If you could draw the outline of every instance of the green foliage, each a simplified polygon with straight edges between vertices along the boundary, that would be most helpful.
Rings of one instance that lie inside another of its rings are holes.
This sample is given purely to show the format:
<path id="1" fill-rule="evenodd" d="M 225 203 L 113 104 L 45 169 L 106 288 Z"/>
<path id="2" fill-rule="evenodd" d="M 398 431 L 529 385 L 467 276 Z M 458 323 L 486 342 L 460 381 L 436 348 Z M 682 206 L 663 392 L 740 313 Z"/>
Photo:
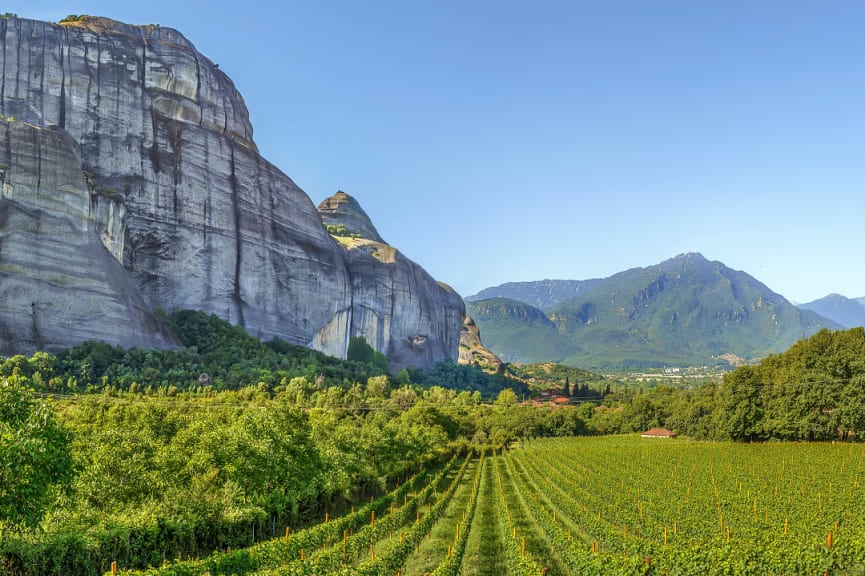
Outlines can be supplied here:
<path id="1" fill-rule="evenodd" d="M 45 512 L 35 529 L 39 514 L 22 524 L 22 535 L 0 540 L 0 567 L 15 574 L 89 574 L 105 572 L 113 560 L 125 567 L 157 566 L 167 558 L 202 556 L 230 546 L 236 550 L 322 515 L 366 500 L 398 477 L 474 447 L 502 446 L 518 438 L 588 433 L 576 409 L 523 406 L 514 401 L 528 390 L 520 382 L 445 361 L 432 371 L 402 370 L 393 380 L 383 369 L 366 362 L 340 360 L 277 340 L 264 344 L 214 316 L 180 311 L 164 318 L 187 347 L 169 351 L 129 350 L 91 342 L 53 355 L 45 353 L 0 359 L 0 379 L 57 396 L 45 422 L 54 422 L 69 444 L 69 457 L 53 459 L 64 470 L 78 470 L 67 493 L 51 487 L 44 500 L 28 497 L 27 502 Z M 501 406 L 483 402 L 504 390 L 512 399 Z M 241 562 L 239 552 L 230 562 Z"/>
<path id="2" fill-rule="evenodd" d="M 60 20 L 59 23 L 61 24 L 65 23 L 82 22 L 86 21 L 92 18 L 91 16 L 87 15 L 77 15 L 71 14 Z"/>
<path id="3" fill-rule="evenodd" d="M 347 360 L 365 363 L 377 368 L 385 373 L 389 373 L 390 369 L 388 361 L 385 355 L 373 349 L 362 336 L 355 336 L 350 338 L 347 353 Z"/>
<path id="4" fill-rule="evenodd" d="M 506 388 L 513 390 L 518 396 L 524 396 L 529 393 L 529 389 L 523 382 L 496 374 L 490 374 L 475 366 L 459 365 L 449 359 L 445 359 L 437 364 L 432 370 L 426 371 L 414 369 L 408 370 L 411 382 L 429 388 L 437 386 L 462 391 L 479 392 L 484 398 L 491 398 L 497 396 L 500 391 Z"/>
<path id="5" fill-rule="evenodd" d="M 362 234 L 356 233 L 350 233 L 342 223 L 337 225 L 327 225 L 325 226 L 328 233 L 334 236 L 342 237 L 357 238 L 355 239 L 363 238 Z"/>
<path id="6" fill-rule="evenodd" d="M 37 525 L 46 509 L 59 492 L 67 487 L 73 476 L 69 434 L 58 425 L 47 402 L 35 398 L 31 392 L 14 383 L 18 378 L 12 374 L 10 380 L 0 381 L 0 533 L 8 528 L 33 527 Z"/>

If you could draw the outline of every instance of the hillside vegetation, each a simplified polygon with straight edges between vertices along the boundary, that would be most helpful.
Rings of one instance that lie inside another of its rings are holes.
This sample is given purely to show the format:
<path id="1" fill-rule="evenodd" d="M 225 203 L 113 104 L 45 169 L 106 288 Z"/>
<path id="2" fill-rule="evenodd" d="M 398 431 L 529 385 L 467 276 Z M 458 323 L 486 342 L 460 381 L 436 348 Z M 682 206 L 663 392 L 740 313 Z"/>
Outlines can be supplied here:
<path id="1" fill-rule="evenodd" d="M 475 301 L 469 305 L 469 312 L 476 320 L 490 349 L 507 361 L 535 362 L 554 361 L 593 370 L 626 370 L 671 366 L 726 366 L 726 355 L 753 360 L 784 350 L 794 342 L 823 328 L 841 328 L 837 324 L 806 310 L 800 310 L 747 274 L 707 260 L 699 254 L 684 254 L 655 266 L 632 269 L 602 280 L 581 283 L 575 296 L 558 302 L 543 311 L 527 304 L 499 298 Z M 504 285 L 502 293 L 515 294 L 509 285 Z"/>

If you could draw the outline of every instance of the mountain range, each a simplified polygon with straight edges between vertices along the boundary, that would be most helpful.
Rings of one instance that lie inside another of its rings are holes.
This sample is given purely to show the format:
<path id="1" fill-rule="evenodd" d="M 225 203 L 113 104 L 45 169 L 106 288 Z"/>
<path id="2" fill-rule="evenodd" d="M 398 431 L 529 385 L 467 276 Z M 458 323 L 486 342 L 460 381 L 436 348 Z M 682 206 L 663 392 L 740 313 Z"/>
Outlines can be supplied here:
<path id="1" fill-rule="evenodd" d="M 847 328 L 861 326 L 865 326 L 865 298 L 850 298 L 834 293 L 823 298 L 807 303 L 798 305 L 799 308 L 812 311 L 841 325 Z"/>
<path id="2" fill-rule="evenodd" d="M 720 262 L 708 260 L 698 253 L 686 253 L 650 267 L 630 269 L 607 278 L 582 281 L 550 281 L 511 283 L 486 289 L 466 299 L 469 313 L 482 331 L 485 344 L 505 362 L 558 362 L 594 370 L 673 366 L 733 365 L 785 350 L 794 342 L 823 328 L 840 329 L 841 325 L 810 310 L 798 308 L 745 272 L 733 270 Z"/>

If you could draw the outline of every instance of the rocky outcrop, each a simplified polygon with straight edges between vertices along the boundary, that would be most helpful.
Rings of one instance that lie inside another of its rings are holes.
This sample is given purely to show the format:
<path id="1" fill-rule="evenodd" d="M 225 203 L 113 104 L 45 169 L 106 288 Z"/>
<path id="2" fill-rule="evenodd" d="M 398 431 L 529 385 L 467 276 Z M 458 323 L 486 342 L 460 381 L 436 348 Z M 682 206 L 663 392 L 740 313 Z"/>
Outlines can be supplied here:
<path id="1" fill-rule="evenodd" d="M 354 198 L 342 191 L 320 203 L 319 211 L 325 224 L 343 226 L 334 238 L 341 244 L 351 284 L 352 300 L 348 319 L 350 336 L 363 336 L 376 350 L 384 352 L 395 370 L 408 366 L 430 367 L 445 357 L 456 358 L 461 324 L 466 310 L 460 296 L 445 284 L 435 282 L 421 267 L 384 242 L 371 239 L 380 237 L 366 214 Z M 339 215 L 338 219 L 333 217 L 335 206 Z"/>
<path id="2" fill-rule="evenodd" d="M 501 374 L 504 370 L 504 363 L 494 353 L 484 346 L 481 339 L 480 331 L 473 319 L 466 314 L 460 335 L 458 361 L 459 364 L 479 367 L 488 373 Z"/>
<path id="3" fill-rule="evenodd" d="M 0 200 L 0 355 L 73 345 L 85 340 L 100 340 L 147 348 L 179 346 L 179 342 L 161 325 L 136 290 L 134 278 L 105 250 L 96 232 L 95 206 L 101 202 L 98 196 L 92 196 L 82 172 L 75 141 L 64 130 L 42 129 L 22 123 L 3 120 L 0 126 L 0 182 L 2 189 Z"/>
<path id="4" fill-rule="evenodd" d="M 342 191 L 338 191 L 337 193 L 321 202 L 317 209 L 322 221 L 329 230 L 333 230 L 338 234 L 351 234 L 355 236 L 365 238 L 379 243 L 386 244 L 385 240 L 381 237 L 367 214 L 353 197 Z"/>
<path id="5" fill-rule="evenodd" d="M 57 24 L 13 18 L 0 18 L 0 72 L 0 114 L 40 127 L 52 126 L 77 149 L 78 175 L 88 190 L 86 209 L 67 207 L 62 219 L 91 243 L 95 240 L 124 273 L 124 297 L 145 309 L 198 309 L 218 315 L 265 339 L 276 336 L 342 357 L 352 330 L 352 312 L 365 297 L 354 293 L 357 283 L 350 273 L 345 250 L 329 236 L 311 200 L 290 179 L 258 154 L 245 104 L 229 78 L 177 31 L 157 26 L 133 26 L 98 17 Z M 402 309 L 403 297 L 392 297 L 391 322 L 434 343 L 425 346 L 431 353 L 416 355 L 425 362 L 456 355 L 456 343 L 437 342 L 439 336 L 459 329 L 459 321 L 437 301 L 424 301 L 422 314 L 411 300 Z M 63 310 L 54 311 L 40 335 L 48 347 L 69 343 L 51 330 L 54 321 L 65 322 Z M 35 264 L 5 243 L 0 247 L 4 258 L 17 260 L 25 271 Z M 0 335 L 20 352 L 31 351 L 34 346 Z M 105 320 L 94 320 L 95 331 L 110 334 L 122 322 L 102 331 Z M 378 350 L 402 350 L 385 339 L 378 341 Z M 10 165 L 22 179 L 23 169 L 13 157 Z M 75 265 L 84 267 L 97 256 L 85 256 Z M 0 290 L 9 287 L 9 276 L 0 276 Z M 398 365 L 405 354 L 396 351 L 391 363 Z M 118 335 L 108 341 L 129 343 Z M 60 217 L 46 204 L 45 213 Z"/>

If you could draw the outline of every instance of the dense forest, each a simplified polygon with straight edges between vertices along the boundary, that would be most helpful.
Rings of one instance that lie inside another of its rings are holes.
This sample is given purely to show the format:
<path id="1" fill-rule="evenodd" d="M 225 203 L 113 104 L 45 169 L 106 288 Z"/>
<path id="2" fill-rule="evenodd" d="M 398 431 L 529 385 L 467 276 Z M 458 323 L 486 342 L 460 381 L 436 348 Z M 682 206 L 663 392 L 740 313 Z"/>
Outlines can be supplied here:
<path id="1" fill-rule="evenodd" d="M 507 447 L 514 439 L 635 432 L 662 425 L 695 439 L 738 440 L 861 440 L 865 424 L 865 332 L 861 328 L 838 332 L 823 331 L 754 366 L 745 366 L 725 375 L 721 382 L 689 387 L 589 389 L 585 382 L 596 376 L 553 366 L 506 370 L 511 378 L 444 361 L 432 371 L 403 370 L 391 375 L 385 359 L 360 341 L 353 344 L 349 360 L 341 360 L 279 341 L 263 343 L 213 316 L 184 311 L 164 318 L 186 346 L 172 351 L 127 350 L 93 342 L 52 355 L 15 356 L 0 362 L 0 569 L 12 574 L 90 574 L 108 570 L 110 560 L 141 567 L 231 546 L 245 546 L 382 493 L 416 470 L 433 468 L 457 454 Z M 552 386 L 557 384 L 572 393 L 571 404 L 561 407 L 519 402 L 528 392 L 526 379 Z"/>

